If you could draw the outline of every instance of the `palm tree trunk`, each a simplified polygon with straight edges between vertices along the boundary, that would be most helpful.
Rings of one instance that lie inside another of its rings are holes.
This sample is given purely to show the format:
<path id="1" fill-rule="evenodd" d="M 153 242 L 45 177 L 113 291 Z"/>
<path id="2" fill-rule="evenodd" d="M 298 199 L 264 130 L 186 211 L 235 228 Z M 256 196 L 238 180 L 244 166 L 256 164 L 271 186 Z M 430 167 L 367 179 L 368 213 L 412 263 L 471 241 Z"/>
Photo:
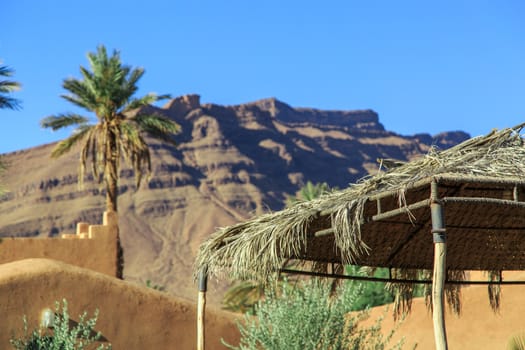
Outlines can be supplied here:
<path id="1" fill-rule="evenodd" d="M 106 210 L 110 212 L 117 212 L 118 186 L 118 169 L 119 155 L 116 143 L 116 137 L 114 134 L 110 134 L 106 148 L 105 183 L 106 181 Z M 117 278 L 123 279 L 124 263 L 124 257 L 123 248 L 121 244 L 119 228 L 117 226 Z"/>
<path id="2" fill-rule="evenodd" d="M 106 211 L 112 211 L 117 212 L 118 184 L 118 153 L 116 148 L 116 144 L 115 135 L 111 134 L 110 133 L 108 142 L 106 145 L 106 161 L 105 168 L 106 194 Z"/>
<path id="3" fill-rule="evenodd" d="M 112 211 L 117 212 L 117 208 L 118 186 L 118 182 L 116 179 L 112 178 L 112 176 L 109 172 L 106 176 L 106 187 L 107 191 L 106 196 L 106 210 L 108 211 Z M 111 166 L 108 166 L 108 169 L 111 169 Z"/>

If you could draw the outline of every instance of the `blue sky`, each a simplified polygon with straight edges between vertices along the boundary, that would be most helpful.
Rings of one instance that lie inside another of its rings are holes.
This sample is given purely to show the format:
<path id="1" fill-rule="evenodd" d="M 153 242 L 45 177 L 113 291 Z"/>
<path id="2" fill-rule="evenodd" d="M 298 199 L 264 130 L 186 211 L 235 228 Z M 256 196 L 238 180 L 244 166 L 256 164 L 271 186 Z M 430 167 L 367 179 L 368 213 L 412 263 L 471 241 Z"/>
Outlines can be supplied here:
<path id="1" fill-rule="evenodd" d="M 433 134 L 453 130 L 463 130 L 474 136 L 487 133 L 493 128 L 509 127 L 525 121 L 525 1 L 513 1 L 373 1 L 246 0 L 202 1 L 122 1 L 118 0 L 66 1 L 49 0 L 45 1 L 3 0 L 0 16 L 0 61 L 16 70 L 15 79 L 23 84 L 23 89 L 15 94 L 23 103 L 23 109 L 15 112 L 1 110 L 0 154 L 64 139 L 70 132 L 53 132 L 39 127 L 39 120 L 48 115 L 76 110 L 60 97 L 64 77 L 79 77 L 79 65 L 87 66 L 86 53 L 103 43 L 109 50 L 118 49 L 125 64 L 145 67 L 146 73 L 140 82 L 139 96 L 149 92 L 166 93 L 176 96 L 192 93 L 200 94 L 202 102 L 231 105 L 274 96 L 292 106 L 342 110 L 374 109 L 386 129 L 405 135 L 425 132 Z"/>

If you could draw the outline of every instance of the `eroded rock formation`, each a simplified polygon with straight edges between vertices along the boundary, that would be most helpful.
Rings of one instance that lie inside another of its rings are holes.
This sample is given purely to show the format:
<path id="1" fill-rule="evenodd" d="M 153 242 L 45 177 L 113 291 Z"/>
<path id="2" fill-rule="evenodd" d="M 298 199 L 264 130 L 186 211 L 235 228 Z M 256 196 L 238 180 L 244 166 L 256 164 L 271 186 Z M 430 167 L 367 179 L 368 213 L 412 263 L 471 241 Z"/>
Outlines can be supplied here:
<path id="1" fill-rule="evenodd" d="M 202 104 L 198 95 L 188 95 L 171 100 L 162 108 L 150 106 L 146 110 L 165 115 L 177 121 L 182 126 L 182 133 L 176 136 L 177 148 L 151 140 L 154 173 L 138 190 L 134 186 L 133 172 L 125 167 L 121 172 L 119 205 L 120 227 L 125 254 L 125 278 L 142 283 L 148 279 L 181 297 L 194 298 L 195 290 L 191 274 L 193 259 L 200 243 L 218 227 L 228 225 L 269 210 L 277 210 L 283 207 L 287 194 L 294 194 L 306 181 L 327 182 L 330 186 L 342 188 L 377 169 L 377 158 L 411 159 L 427 151 L 432 144 L 442 147 L 452 146 L 468 138 L 464 132 L 443 133 L 435 136 L 424 134 L 404 136 L 386 130 L 373 110 L 349 111 L 327 111 L 305 108 L 294 108 L 274 98 L 233 106 Z M 50 236 L 74 231 L 78 221 L 98 223 L 104 209 L 104 189 L 89 177 L 85 179 L 83 188 L 78 186 L 78 152 L 73 151 L 58 160 L 51 160 L 49 156 L 54 145 L 49 144 L 4 155 L 9 167 L 1 182 L 8 191 L 0 201 L 0 236 Z"/>

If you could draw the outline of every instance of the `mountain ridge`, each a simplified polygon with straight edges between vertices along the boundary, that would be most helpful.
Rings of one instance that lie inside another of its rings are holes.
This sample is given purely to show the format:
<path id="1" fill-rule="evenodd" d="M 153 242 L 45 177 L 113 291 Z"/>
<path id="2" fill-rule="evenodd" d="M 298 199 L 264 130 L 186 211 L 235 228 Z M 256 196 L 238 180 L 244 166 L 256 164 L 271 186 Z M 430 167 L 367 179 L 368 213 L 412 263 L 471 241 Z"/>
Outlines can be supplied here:
<path id="1" fill-rule="evenodd" d="M 243 104 L 225 106 L 209 103 L 201 104 L 199 95 L 192 94 L 174 98 L 161 107 L 149 106 L 135 112 L 160 113 L 182 125 L 182 132 L 175 137 L 176 147 L 150 139 L 153 173 L 150 180 L 144 182 L 140 189 L 135 189 L 133 171 L 125 165 L 120 172 L 119 220 L 125 255 L 125 278 L 139 283 L 148 279 L 185 298 L 193 298 L 195 289 L 191 277 L 193 259 L 201 242 L 219 227 L 227 226 L 265 212 L 282 208 L 288 195 L 294 194 L 307 182 L 326 182 L 332 187 L 343 188 L 378 169 L 377 158 L 392 158 L 406 161 L 426 153 L 432 145 L 447 148 L 467 139 L 470 135 L 456 131 L 436 135 L 422 134 L 404 136 L 386 130 L 373 110 L 343 111 L 327 111 L 304 107 L 294 108 L 275 98 L 269 98 Z M 101 220 L 104 203 L 104 190 L 89 176 L 85 179 L 83 188 L 78 188 L 78 151 L 73 151 L 51 162 L 49 157 L 55 142 L 23 150 L 3 154 L 4 159 L 9 166 L 0 181 L 9 191 L 0 198 L 0 237 L 51 236 L 68 231 L 73 232 L 77 222 L 86 221 L 95 224 Z M 219 292 L 225 285 L 217 285 Z"/>

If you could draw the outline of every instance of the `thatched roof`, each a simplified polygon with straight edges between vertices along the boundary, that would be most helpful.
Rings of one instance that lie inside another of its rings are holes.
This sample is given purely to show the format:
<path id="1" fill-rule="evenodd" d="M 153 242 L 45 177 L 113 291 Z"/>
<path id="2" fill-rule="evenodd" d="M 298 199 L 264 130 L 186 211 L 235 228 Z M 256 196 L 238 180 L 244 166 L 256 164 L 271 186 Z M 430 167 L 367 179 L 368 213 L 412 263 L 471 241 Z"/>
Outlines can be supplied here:
<path id="1" fill-rule="evenodd" d="M 231 278 L 266 280 L 291 259 L 309 262 L 346 264 L 350 263 L 365 266 L 411 269 L 433 269 L 433 246 L 430 209 L 431 183 L 438 183 L 438 195 L 444 206 L 447 235 L 447 270 L 488 270 L 493 271 L 525 269 L 525 144 L 521 132 L 525 124 L 516 127 L 492 132 L 485 136 L 473 138 L 447 150 L 441 151 L 434 149 L 421 158 L 387 170 L 380 169 L 376 175 L 367 177 L 343 190 L 327 194 L 318 199 L 299 203 L 287 209 L 259 216 L 247 221 L 218 230 L 201 246 L 196 262 L 196 270 L 206 267 L 210 275 L 226 275 Z"/>

